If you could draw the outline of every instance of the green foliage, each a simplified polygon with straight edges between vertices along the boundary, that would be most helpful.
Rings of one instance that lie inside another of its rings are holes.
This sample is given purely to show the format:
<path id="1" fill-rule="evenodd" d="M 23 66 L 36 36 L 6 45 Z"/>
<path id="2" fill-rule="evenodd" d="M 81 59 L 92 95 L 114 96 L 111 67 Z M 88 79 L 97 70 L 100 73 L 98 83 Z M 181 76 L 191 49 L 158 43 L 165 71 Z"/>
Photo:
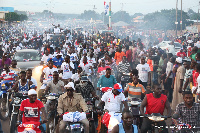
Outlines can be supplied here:
<path id="1" fill-rule="evenodd" d="M 127 23 L 130 23 L 132 18 L 130 17 L 132 16 L 128 15 L 130 14 L 125 11 L 119 11 L 115 13 L 114 13 L 112 17 L 112 21 L 114 22 L 123 21 Z"/>
<path id="2" fill-rule="evenodd" d="M 14 12 L 8 12 L 10 13 L 6 13 L 5 18 L 5 20 L 9 22 L 16 21 L 20 21 L 27 20 L 28 19 L 27 15 L 19 14 L 18 14 Z"/>
<path id="3" fill-rule="evenodd" d="M 107 24 L 108 24 L 109 18 L 109 16 L 104 14 L 104 12 L 103 12 L 100 14 L 99 14 L 92 10 L 85 10 L 84 13 L 83 13 L 79 16 L 77 17 L 78 19 L 91 20 L 91 17 L 94 21 L 95 20 L 101 19 L 103 22 L 103 16 L 104 18 L 104 23 Z M 111 12 L 111 13 L 112 22 L 125 21 L 123 22 L 130 23 L 132 18 L 126 11 L 125 11 L 119 11 L 115 13 Z"/>
<path id="4" fill-rule="evenodd" d="M 94 20 L 96 20 L 101 16 L 93 10 L 85 10 L 83 14 L 82 12 L 80 16 L 78 16 L 79 19 L 90 20 L 91 20 L 91 18 Z"/>
<path id="5" fill-rule="evenodd" d="M 170 9 L 172 10 L 161 10 L 159 13 L 158 11 L 153 13 L 150 13 L 144 16 L 145 25 L 144 27 L 148 29 L 157 29 L 166 31 L 167 30 L 175 30 L 176 28 L 175 22 L 176 20 L 176 10 L 174 9 Z M 191 24 L 193 22 L 188 21 L 189 17 L 186 12 L 183 11 L 182 14 L 182 29 L 185 29 L 185 26 L 187 26 Z M 182 11 L 178 10 L 178 15 L 177 20 L 179 23 L 177 26 L 178 30 L 180 30 L 181 26 L 180 24 L 181 16 L 181 12 Z"/>

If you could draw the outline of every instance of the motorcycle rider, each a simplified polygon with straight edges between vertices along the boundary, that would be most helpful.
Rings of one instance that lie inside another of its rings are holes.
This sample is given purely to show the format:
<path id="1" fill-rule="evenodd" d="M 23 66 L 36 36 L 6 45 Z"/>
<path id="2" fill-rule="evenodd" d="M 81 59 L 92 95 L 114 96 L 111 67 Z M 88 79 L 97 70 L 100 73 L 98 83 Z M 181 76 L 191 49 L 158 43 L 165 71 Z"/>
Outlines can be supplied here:
<path id="1" fill-rule="evenodd" d="M 114 89 L 111 91 L 106 92 L 104 93 L 98 106 L 98 108 L 102 108 L 100 107 L 104 104 L 102 103 L 105 103 L 104 110 L 106 110 L 110 112 L 120 112 L 120 103 L 122 102 L 124 105 L 126 109 L 128 109 L 128 105 L 125 97 L 123 93 L 122 92 L 123 90 L 121 84 L 117 83 L 114 85 Z"/>
<path id="2" fill-rule="evenodd" d="M 9 81 L 13 81 L 17 79 L 17 75 L 16 72 L 10 69 L 9 70 L 9 66 L 5 64 L 4 67 L 4 69 L 1 74 L 0 78 L 1 82 L 3 79 L 3 81 L 8 80 Z"/>
<path id="3" fill-rule="evenodd" d="M 131 100 L 133 98 L 138 98 L 142 99 L 142 94 L 146 95 L 145 94 L 146 90 L 145 90 L 144 86 L 139 83 L 138 80 L 139 77 L 135 75 L 133 75 L 132 78 L 133 82 L 131 83 L 129 83 L 127 84 L 125 89 L 124 94 L 127 98 L 128 95 L 128 99 Z"/>
<path id="4" fill-rule="evenodd" d="M 62 55 L 63 54 L 59 53 L 52 59 L 55 66 L 59 68 L 60 68 L 62 63 L 64 60 L 62 57 Z"/>
<path id="5" fill-rule="evenodd" d="M 61 115 L 65 113 L 66 112 L 75 112 L 77 111 L 82 112 L 82 109 L 85 113 L 88 109 L 87 105 L 85 101 L 81 95 L 77 93 L 74 93 L 75 90 L 73 82 L 69 82 L 66 86 L 65 84 L 65 88 L 67 92 L 60 96 L 58 100 L 58 104 L 57 111 L 59 115 Z M 66 121 L 61 120 L 59 126 L 59 131 L 60 133 L 64 133 L 65 131 L 65 127 L 67 123 Z M 89 133 L 89 121 L 87 119 L 83 119 L 85 120 L 79 121 L 85 125 L 86 133 Z"/>
<path id="6" fill-rule="evenodd" d="M 11 92 L 13 89 L 16 93 L 17 92 L 24 94 L 27 94 L 30 88 L 34 88 L 33 82 L 27 79 L 26 77 L 26 73 L 25 71 L 21 71 L 20 74 L 20 78 L 11 89 L 6 90 L 9 92 Z M 13 100 L 12 100 L 9 106 L 9 116 L 11 116 L 12 108 Z"/>
<path id="7" fill-rule="evenodd" d="M 200 113 L 200 104 L 193 101 L 193 95 L 191 91 L 185 91 L 183 94 L 183 96 L 184 102 L 181 103 L 176 106 L 176 110 L 173 116 L 173 117 L 173 121 L 174 121 L 176 127 L 177 127 L 179 123 L 178 123 L 177 119 L 180 118 L 181 118 L 181 122 L 187 124 L 188 124 L 193 127 L 196 127 L 196 128 L 196 130 L 195 128 L 191 129 L 195 132 L 199 131 L 199 128 L 198 129 L 197 127 L 199 127 L 200 127 L 199 115 Z M 174 118 L 174 117 L 178 117 L 176 118 Z"/>
<path id="8" fill-rule="evenodd" d="M 126 109 L 124 109 L 122 113 L 122 117 L 123 123 L 121 123 L 117 125 L 114 127 L 113 128 L 111 133 L 138 133 L 138 127 L 135 125 L 133 125 L 133 115 L 131 111 Z"/>
<path id="9" fill-rule="evenodd" d="M 30 89 L 28 92 L 28 96 L 29 98 L 22 101 L 21 104 L 19 111 L 19 122 L 18 120 L 17 125 L 19 125 L 23 123 L 34 121 L 35 122 L 39 122 L 40 120 L 40 113 L 41 111 L 43 116 L 42 119 L 42 123 L 46 123 L 48 120 L 46 118 L 46 114 L 44 106 L 42 102 L 38 100 L 37 99 L 37 93 L 34 89 Z M 36 109 L 37 113 L 31 113 L 33 112 L 34 109 L 34 112 L 35 112 Z"/>
<path id="10" fill-rule="evenodd" d="M 41 64 L 47 64 L 48 62 L 46 61 L 50 58 L 53 58 L 53 55 L 49 54 L 48 50 L 45 50 L 45 54 L 43 55 L 41 60 Z"/>
<path id="11" fill-rule="evenodd" d="M 37 89 L 37 82 L 32 76 L 32 69 L 27 69 L 26 71 L 26 75 L 27 77 L 26 78 L 31 81 L 32 81 L 35 86 L 35 89 Z"/>
<path id="12" fill-rule="evenodd" d="M 90 98 L 90 94 L 92 94 L 92 96 L 98 99 L 99 99 L 95 92 L 95 90 L 93 86 L 89 80 L 88 80 L 87 76 L 82 76 L 81 79 L 80 83 L 76 85 L 76 91 L 77 93 L 81 93 L 82 97 L 85 98 Z"/>
<path id="13" fill-rule="evenodd" d="M 161 91 L 162 89 L 159 83 L 157 82 L 155 82 L 153 86 L 153 93 L 147 94 L 146 95 L 141 104 L 140 109 L 141 115 L 145 116 L 147 115 L 151 115 L 153 113 L 161 113 L 159 114 L 163 115 L 165 107 L 167 110 L 167 116 L 171 116 L 171 108 L 168 100 L 166 95 L 161 94 Z M 151 125 L 152 121 L 147 118 L 144 118 L 143 121 L 141 128 L 141 133 L 145 133 L 149 130 L 151 129 Z M 163 126 L 163 132 L 166 133 L 168 132 L 166 128 L 166 124 L 165 121 L 160 121 L 162 122 L 158 122 L 158 126 Z M 146 113 L 144 113 L 144 108 L 146 105 Z"/>
<path id="14" fill-rule="evenodd" d="M 11 64 L 10 69 L 11 70 L 15 71 L 18 76 L 19 76 L 19 75 L 21 71 L 21 69 L 17 67 L 17 61 L 16 60 L 12 60 Z"/>
<path id="15" fill-rule="evenodd" d="M 53 73 L 54 71 L 58 71 L 57 67 L 53 65 L 53 62 L 51 58 L 49 59 L 48 60 L 48 65 L 44 67 L 43 71 L 40 78 L 40 82 L 43 83 L 43 79 L 45 76 L 45 79 L 51 81 L 53 78 Z M 45 85 L 42 85 L 39 91 L 38 92 L 38 97 L 41 98 L 42 94 L 43 93 L 45 88 L 46 88 Z"/>
<path id="16" fill-rule="evenodd" d="M 106 75 L 102 75 L 98 81 L 97 86 L 97 90 L 100 90 L 100 87 L 113 87 L 115 83 L 116 84 L 117 83 L 116 78 L 112 75 L 111 74 L 111 70 L 112 69 L 108 68 L 106 70 Z"/>
<path id="17" fill-rule="evenodd" d="M 65 60 L 66 61 L 62 63 L 61 68 L 61 73 L 63 73 L 62 78 L 62 79 L 65 84 L 66 85 L 69 81 L 72 75 L 72 70 L 74 69 L 74 65 L 70 60 L 70 56 L 68 55 L 66 55 Z"/>

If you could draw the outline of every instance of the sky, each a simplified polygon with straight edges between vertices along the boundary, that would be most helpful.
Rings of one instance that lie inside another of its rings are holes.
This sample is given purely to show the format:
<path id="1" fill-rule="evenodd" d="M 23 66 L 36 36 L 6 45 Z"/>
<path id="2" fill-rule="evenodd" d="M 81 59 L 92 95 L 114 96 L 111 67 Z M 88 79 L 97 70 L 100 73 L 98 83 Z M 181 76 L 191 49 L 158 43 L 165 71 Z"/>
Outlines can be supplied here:
<path id="1" fill-rule="evenodd" d="M 93 10 L 95 4 L 95 8 L 94 10 L 99 13 L 104 12 L 104 1 L 108 1 L 109 3 L 109 0 L 25 0 L 0 0 L 0 7 L 14 7 L 15 10 L 24 11 L 38 12 L 42 12 L 44 10 L 49 10 L 56 13 L 64 13 L 75 14 L 79 14 L 84 12 L 84 10 Z M 145 14 L 150 13 L 164 9 L 169 9 L 176 8 L 176 0 L 111 0 L 111 8 L 112 12 L 116 12 L 122 10 L 128 12 L 131 16 L 135 13 L 141 13 Z M 198 7 L 200 8 L 199 4 L 199 0 L 182 0 L 183 2 L 183 10 L 187 12 L 189 8 L 193 9 L 196 13 L 198 11 Z M 181 9 L 181 0 L 178 0 L 178 9 Z"/>

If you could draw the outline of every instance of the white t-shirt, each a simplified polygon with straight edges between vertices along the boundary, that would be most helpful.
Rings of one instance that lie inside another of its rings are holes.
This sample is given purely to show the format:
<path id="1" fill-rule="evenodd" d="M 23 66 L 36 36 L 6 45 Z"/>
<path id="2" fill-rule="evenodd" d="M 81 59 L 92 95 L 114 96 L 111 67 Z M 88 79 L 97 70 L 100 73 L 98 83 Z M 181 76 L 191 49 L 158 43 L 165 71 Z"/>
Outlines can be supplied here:
<path id="1" fill-rule="evenodd" d="M 51 69 L 49 67 L 45 67 L 47 68 L 44 68 L 43 72 L 45 73 L 45 79 L 53 79 L 53 72 L 56 71 L 58 72 L 58 69 L 54 67 Z"/>
<path id="2" fill-rule="evenodd" d="M 148 80 L 148 73 L 150 70 L 150 68 L 148 64 L 146 62 L 143 66 L 143 64 L 138 64 L 136 68 L 138 70 L 139 78 L 142 82 L 147 82 Z"/>
<path id="3" fill-rule="evenodd" d="M 37 81 L 33 78 L 31 76 L 31 80 L 36 87 L 37 87 Z"/>
<path id="4" fill-rule="evenodd" d="M 78 60 L 78 57 L 76 53 L 71 53 L 73 54 L 68 54 L 70 57 L 70 61 L 72 61 L 73 62 Z"/>
<path id="5" fill-rule="evenodd" d="M 82 67 L 82 70 L 85 71 L 86 74 L 89 74 L 90 73 L 89 68 L 90 70 L 90 66 L 92 66 L 92 64 L 87 62 L 85 65 L 82 61 L 79 66 Z"/>
<path id="6" fill-rule="evenodd" d="M 168 76 L 169 72 L 173 70 L 173 63 L 172 63 L 169 61 L 168 61 L 166 69 L 166 76 Z M 173 74 L 171 72 L 171 76 L 170 74 L 169 78 L 173 78 Z"/>
<path id="7" fill-rule="evenodd" d="M 197 93 L 200 93 L 200 74 L 197 78 Z M 193 92 L 192 91 L 192 93 L 193 93 Z"/>
<path id="8" fill-rule="evenodd" d="M 87 60 L 88 58 L 88 63 L 95 64 L 93 63 L 97 63 L 96 62 L 95 58 L 92 58 L 88 57 Z"/>
<path id="9" fill-rule="evenodd" d="M 71 79 L 75 81 L 78 81 L 79 79 L 79 75 L 80 74 L 76 73 L 72 75 Z"/>
<path id="10" fill-rule="evenodd" d="M 120 95 L 114 96 L 115 95 L 111 92 L 113 91 L 107 91 L 109 92 L 105 92 L 101 99 L 101 100 L 105 102 L 104 110 L 105 109 L 106 109 L 110 112 L 120 112 L 120 106 L 121 102 L 126 100 L 126 99 L 123 93 L 118 94 Z"/>
<path id="11" fill-rule="evenodd" d="M 71 78 L 72 74 L 72 71 L 70 71 L 69 66 L 69 64 L 65 62 L 63 62 L 61 66 L 61 70 L 63 70 L 63 74 L 62 79 L 67 79 Z M 71 61 L 70 64 L 70 65 L 74 70 L 74 65 Z"/>
<path id="12" fill-rule="evenodd" d="M 43 63 L 46 64 L 47 64 L 47 59 L 52 58 L 53 58 L 53 57 L 50 53 L 47 57 L 45 53 L 42 57 L 41 61 L 45 62 Z"/>

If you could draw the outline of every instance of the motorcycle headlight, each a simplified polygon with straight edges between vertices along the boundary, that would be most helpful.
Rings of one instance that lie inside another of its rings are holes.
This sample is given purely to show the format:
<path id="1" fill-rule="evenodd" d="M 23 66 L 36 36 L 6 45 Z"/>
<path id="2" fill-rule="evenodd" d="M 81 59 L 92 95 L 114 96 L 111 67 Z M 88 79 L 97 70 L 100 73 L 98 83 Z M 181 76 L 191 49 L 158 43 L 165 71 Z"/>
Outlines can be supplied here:
<path id="1" fill-rule="evenodd" d="M 21 101 L 19 97 L 16 97 L 14 100 L 15 105 L 16 104 L 19 104 Z"/>
<path id="2" fill-rule="evenodd" d="M 35 69 L 35 73 L 40 74 L 41 74 L 43 66 L 38 66 L 36 67 L 35 67 L 34 71 Z"/>

